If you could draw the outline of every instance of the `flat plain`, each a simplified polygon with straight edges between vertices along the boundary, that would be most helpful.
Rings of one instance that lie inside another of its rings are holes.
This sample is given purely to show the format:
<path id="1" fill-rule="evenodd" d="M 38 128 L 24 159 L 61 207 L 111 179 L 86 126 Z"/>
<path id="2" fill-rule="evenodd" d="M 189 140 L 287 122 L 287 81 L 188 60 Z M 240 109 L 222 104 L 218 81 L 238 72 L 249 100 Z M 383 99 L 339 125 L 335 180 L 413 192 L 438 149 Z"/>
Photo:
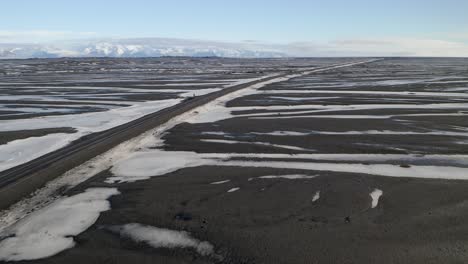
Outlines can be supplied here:
<path id="1" fill-rule="evenodd" d="M 468 207 L 468 59 L 390 58 L 381 60 L 355 59 L 282 59 L 258 60 L 164 58 L 160 59 L 112 60 L 108 59 L 1 61 L 0 132 L 0 169 L 11 168 L 94 132 L 98 132 L 179 103 L 193 96 L 201 96 L 242 82 L 276 74 L 286 75 L 228 94 L 188 112 L 97 157 L 51 182 L 45 187 L 1 214 L 2 236 L 0 243 L 0 260 L 30 263 L 402 263 L 465 263 L 468 259 L 467 235 Z"/>

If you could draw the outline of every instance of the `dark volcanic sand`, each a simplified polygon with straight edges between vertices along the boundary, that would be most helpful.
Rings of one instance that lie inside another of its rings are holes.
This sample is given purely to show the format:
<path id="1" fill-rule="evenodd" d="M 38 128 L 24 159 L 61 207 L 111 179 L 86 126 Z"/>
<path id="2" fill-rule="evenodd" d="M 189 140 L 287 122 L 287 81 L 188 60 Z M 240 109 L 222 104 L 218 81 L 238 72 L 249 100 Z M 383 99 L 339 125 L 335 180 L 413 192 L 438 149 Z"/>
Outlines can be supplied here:
<path id="1" fill-rule="evenodd" d="M 192 263 L 333 264 L 468 263 L 468 181 L 388 177 L 340 172 L 307 171 L 284 169 L 204 166 L 185 169 L 139 182 L 112 185 L 103 183 L 111 172 L 105 171 L 70 191 L 68 195 L 79 193 L 90 187 L 117 187 L 122 194 L 110 198 L 112 210 L 101 214 L 95 225 L 75 238 L 76 246 L 48 259 L 19 263 Z M 211 153 L 262 153 L 419 154 L 467 154 L 468 136 L 438 135 L 325 135 L 316 132 L 383 131 L 410 132 L 467 132 L 468 124 L 466 116 L 425 115 L 421 116 L 401 116 L 378 119 L 295 118 L 250 119 L 242 117 L 204 124 L 181 124 L 171 129 L 164 137 L 166 150 L 206 152 Z M 267 86 L 261 90 L 314 88 L 309 94 L 293 95 L 297 97 L 310 97 L 341 96 L 337 99 L 291 101 L 291 105 L 303 104 L 332 105 L 369 104 L 392 104 L 465 103 L 468 98 L 395 95 L 388 96 L 321 93 L 313 90 L 343 90 L 443 92 L 450 88 L 466 87 L 466 83 L 410 83 L 398 85 L 371 83 L 388 80 L 434 80 L 442 78 L 446 81 L 455 80 L 466 75 L 467 60 L 425 59 L 391 60 L 329 71 Z M 137 243 L 109 231 L 109 226 L 138 223 L 157 227 L 188 231 L 195 238 L 212 243 L 219 257 L 203 257 L 189 249 L 155 249 L 143 243 Z M 403 109 L 339 110 L 317 113 L 313 115 L 362 115 L 453 114 L 467 112 L 466 107 L 448 109 Z M 227 106 L 289 105 L 282 100 L 271 100 L 263 94 L 239 98 L 230 102 Z M 306 148 L 312 151 L 301 151 L 249 144 L 227 144 L 204 142 L 200 139 L 234 140 L 250 143 L 261 142 Z M 318 175 L 312 179 L 258 179 L 259 176 L 289 174 Z M 274 131 L 312 133 L 304 136 L 275 136 L 254 134 Z M 384 191 L 377 207 L 371 208 L 371 192 L 376 188 Z M 439 166 L 465 166 L 441 159 L 431 164 L 411 164 Z M 251 109 L 235 114 L 262 113 L 269 116 L 268 111 Z M 332 83 L 336 85 L 353 83 L 354 87 L 331 87 Z M 215 186 L 209 183 L 226 180 L 232 181 Z M 318 190 L 321 198 L 315 202 L 311 201 Z M 392 164 L 397 161 L 373 161 L 380 164 Z M 241 189 L 230 194 L 226 191 L 237 187 Z M 279 116 L 291 115 L 286 109 Z M 206 132 L 222 132 L 225 134 L 206 134 Z M 328 162 L 347 162 L 337 160 Z"/>
<path id="2" fill-rule="evenodd" d="M 218 167 L 199 167 L 183 170 L 142 182 L 118 185 L 122 195 L 111 198 L 112 210 L 102 214 L 96 225 L 77 237 L 77 246 L 58 255 L 35 263 L 427 263 L 464 263 L 468 256 L 468 225 L 467 181 L 453 181 L 379 177 L 346 173 L 312 172 L 308 171 Z M 198 257 L 192 250 L 176 249 L 157 249 L 122 238 L 106 230 L 106 226 L 133 222 L 179 230 L 187 230 L 195 237 L 212 243 L 223 260 Z M 256 179 L 248 181 L 250 177 L 278 174 L 298 174 L 321 175 L 313 179 L 296 180 L 278 179 Z M 376 188 L 383 189 L 384 193 L 377 208 L 371 210 L 371 199 L 369 193 Z M 105 173 L 74 190 L 81 191 L 88 186 L 100 186 Z M 229 183 L 214 186 L 209 183 L 229 179 Z M 311 202 L 316 190 L 321 192 L 319 201 Z M 182 214 L 188 216 L 186 220 L 178 220 L 176 216 Z M 239 191 L 231 193 L 226 191 L 235 187 L 240 187 Z"/>
<path id="3" fill-rule="evenodd" d="M 381 130 L 399 131 L 430 132 L 453 125 L 468 125 L 465 117 L 440 117 L 433 118 L 419 117 L 413 119 L 414 123 L 407 124 L 391 119 L 369 119 L 365 120 L 353 119 L 333 119 L 325 118 L 303 119 L 280 119 L 264 120 L 235 118 L 213 123 L 193 124 L 184 123 L 175 127 L 164 137 L 168 150 L 206 152 L 207 153 L 217 152 L 226 153 L 328 153 L 381 154 L 468 154 L 467 144 L 458 144 L 464 141 L 468 142 L 468 137 L 444 135 L 388 135 L 384 134 L 338 135 L 317 134 L 313 132 L 330 131 L 335 132 Z M 288 131 L 310 133 L 302 136 L 276 136 L 256 134 L 255 133 L 267 133 L 273 131 Z M 283 149 L 270 146 L 255 145 L 256 141 L 305 148 L 311 151 L 302 151 Z M 199 139 L 211 139 L 232 140 L 246 142 L 243 144 L 226 144 L 214 142 L 203 142 Z M 227 135 L 219 135 L 203 134 L 203 132 L 223 132 Z"/>
<path id="4" fill-rule="evenodd" d="M 14 140 L 23 139 L 31 137 L 37 137 L 44 136 L 49 134 L 58 133 L 74 133 L 76 130 L 72 128 L 66 127 L 62 128 L 54 128 L 46 129 L 26 130 L 16 131 L 0 132 L 0 145 L 5 144 L 9 142 Z"/>

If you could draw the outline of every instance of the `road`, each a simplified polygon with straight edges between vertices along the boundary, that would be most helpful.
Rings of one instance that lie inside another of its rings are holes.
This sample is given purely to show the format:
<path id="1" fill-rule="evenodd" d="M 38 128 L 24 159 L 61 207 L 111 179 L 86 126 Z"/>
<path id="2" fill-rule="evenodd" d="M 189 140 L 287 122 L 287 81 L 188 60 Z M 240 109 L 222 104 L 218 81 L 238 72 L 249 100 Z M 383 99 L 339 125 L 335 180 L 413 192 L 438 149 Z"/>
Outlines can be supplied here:
<path id="1" fill-rule="evenodd" d="M 308 69 L 297 69 L 293 71 L 279 73 L 275 75 L 230 87 L 207 95 L 192 98 L 174 106 L 170 107 L 105 131 L 88 135 L 59 150 L 49 153 L 36 159 L 16 167 L 0 172 L 0 209 L 6 209 L 11 205 L 44 185 L 49 181 L 58 177 L 73 168 L 109 150 L 118 145 L 147 131 L 163 124 L 175 117 L 225 95 L 251 86 L 260 83 L 287 76 L 293 74 L 311 74 L 342 67 L 347 67 L 359 64 L 369 63 L 377 60 L 366 60 L 362 61 L 328 66 L 324 67 Z"/>

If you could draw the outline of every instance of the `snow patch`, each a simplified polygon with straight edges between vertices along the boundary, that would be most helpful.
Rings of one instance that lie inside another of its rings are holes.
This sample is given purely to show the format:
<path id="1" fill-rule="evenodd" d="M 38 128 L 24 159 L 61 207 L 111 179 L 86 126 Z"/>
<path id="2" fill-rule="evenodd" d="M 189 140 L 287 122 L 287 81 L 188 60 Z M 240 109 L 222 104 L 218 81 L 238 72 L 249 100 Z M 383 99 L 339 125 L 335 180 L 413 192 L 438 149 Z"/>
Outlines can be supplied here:
<path id="1" fill-rule="evenodd" d="M 468 97 L 468 94 L 464 93 L 459 93 L 453 92 L 449 93 L 435 92 L 425 92 L 401 91 L 395 92 L 397 91 L 362 91 L 354 90 L 350 91 L 336 90 L 321 90 L 320 93 L 323 94 L 351 94 L 374 95 L 398 95 L 403 96 L 426 97 Z M 310 90 L 293 90 L 289 89 L 287 90 L 272 90 L 268 91 L 268 94 L 287 94 L 291 95 L 296 94 L 310 94 L 316 91 Z"/>
<path id="2" fill-rule="evenodd" d="M 155 248 L 194 248 L 201 256 L 208 256 L 214 254 L 214 247 L 208 242 L 199 240 L 192 237 L 186 231 L 178 231 L 143 225 L 136 223 L 132 223 L 117 227 L 112 227 L 113 230 L 119 232 L 121 236 L 130 238 L 137 242 L 143 242 Z"/>
<path id="3" fill-rule="evenodd" d="M 414 155 L 399 155 L 335 154 L 298 154 L 294 155 L 282 154 L 271 154 L 253 153 L 243 154 L 207 153 L 164 151 L 155 149 L 129 155 L 126 159 L 119 162 L 111 169 L 115 176 L 111 178 L 107 182 L 131 182 L 136 180 L 147 179 L 153 176 L 158 176 L 184 168 L 203 166 L 226 166 L 249 167 L 279 168 L 296 169 L 315 171 L 326 171 L 358 173 L 383 176 L 443 179 L 468 179 L 466 172 L 466 167 L 422 165 L 413 165 L 414 161 L 425 163 L 429 161 L 446 161 L 456 165 L 467 166 L 466 156 L 460 155 L 430 155 L 422 157 Z M 348 163 L 330 163 L 307 161 L 296 161 L 298 159 L 311 159 L 318 160 L 322 159 L 334 161 L 340 160 Z M 392 160 L 400 162 L 396 164 L 361 164 L 366 161 L 387 162 Z M 277 158 L 286 159 L 283 161 L 266 161 L 258 160 L 263 158 Z M 403 164 L 402 160 L 412 165 L 408 168 L 402 168 L 397 164 Z M 247 158 L 253 158 L 257 160 L 231 160 L 238 157 Z"/>
<path id="4" fill-rule="evenodd" d="M 38 137 L 33 137 L 11 141 L 4 145 L 0 145 L 0 171 L 8 169 L 24 163 L 67 145 L 72 141 L 78 138 L 76 135 L 63 133 L 56 133 Z"/>
<path id="5" fill-rule="evenodd" d="M 128 156 L 128 158 L 120 162 L 117 162 L 111 170 L 115 176 L 111 177 L 106 180 L 107 183 L 128 182 L 135 182 L 135 181 L 148 179 L 152 176 L 158 176 L 173 172 L 182 168 L 199 166 L 204 164 L 208 165 L 214 162 L 209 160 L 199 159 L 197 156 L 190 152 L 167 152 L 159 150 L 148 151 L 133 153 Z"/>
<path id="6" fill-rule="evenodd" d="M 403 131 L 381 130 L 369 130 L 365 131 L 345 131 L 341 132 L 323 131 L 310 131 L 306 132 L 288 131 L 278 131 L 259 133 L 261 132 L 253 132 L 252 134 L 258 135 L 279 136 L 298 136 L 319 135 L 317 134 L 326 135 L 417 135 L 440 136 L 447 136 L 468 137 L 468 133 L 464 132 L 440 131 L 436 130 L 436 131 L 425 132 Z"/>
<path id="7" fill-rule="evenodd" d="M 237 187 L 235 188 L 233 188 L 227 191 L 229 193 L 235 192 L 241 189 Z"/>
<path id="8" fill-rule="evenodd" d="M 240 141 L 230 140 L 210 139 L 202 139 L 199 141 L 211 143 L 230 144 L 247 144 L 265 146 L 279 148 L 291 150 L 304 151 L 315 151 L 315 150 L 298 147 L 294 146 L 286 145 L 275 144 L 264 142 L 252 142 Z"/>
<path id="9" fill-rule="evenodd" d="M 0 145 L 0 171 L 8 169 L 18 165 L 32 160 L 40 156 L 61 148 L 67 145 L 74 140 L 91 133 L 98 132 L 126 123 L 146 115 L 180 103 L 181 99 L 171 99 L 152 102 L 143 102 L 132 106 L 113 109 L 103 112 L 88 113 L 59 116 L 46 116 L 35 118 L 11 120 L 3 120 L 0 131 L 12 131 L 66 127 L 76 128 L 76 132 L 68 134 L 62 133 L 53 134 L 40 137 L 35 137 L 13 141 L 4 145 Z"/>
<path id="10" fill-rule="evenodd" d="M 383 191 L 379 189 L 373 189 L 375 190 L 370 193 L 370 198 L 371 196 L 372 200 L 371 208 L 376 208 L 378 204 L 379 200 L 379 198 L 383 195 Z"/>
<path id="11" fill-rule="evenodd" d="M 230 182 L 230 180 L 223 180 L 225 181 L 220 181 L 209 183 L 212 185 L 218 185 Z"/>
<path id="12" fill-rule="evenodd" d="M 134 152 L 138 149 L 145 146 L 153 146 L 159 142 L 152 134 L 158 133 L 158 129 L 155 131 L 149 131 L 137 137 L 123 143 L 103 154 L 98 156 L 67 172 L 63 175 L 47 183 L 46 186 L 38 190 L 28 197 L 13 205 L 7 210 L 0 212 L 0 232 L 6 229 L 13 224 L 33 212 L 45 207 L 55 201 L 63 197 L 57 196 L 59 190 L 66 191 L 94 176 L 94 175 L 111 167 L 120 160 L 128 158 L 129 154 Z"/>
<path id="13" fill-rule="evenodd" d="M 311 175 L 294 174 L 296 175 L 276 175 L 262 176 L 257 178 L 264 179 L 278 179 L 278 178 L 294 180 L 292 179 L 309 179 L 316 178 L 318 175 L 309 176 Z"/>
<path id="14" fill-rule="evenodd" d="M 291 101 L 296 101 L 313 100 L 323 100 L 334 99 L 338 99 L 341 97 L 298 97 L 280 96 L 271 96 L 268 98 L 275 99 Z"/>
<path id="15" fill-rule="evenodd" d="M 316 171 L 326 171 L 350 173 L 367 174 L 371 175 L 397 177 L 429 178 L 430 179 L 456 179 L 467 180 L 468 176 L 466 172 L 467 168 L 443 166 L 412 166 L 409 168 L 403 168 L 398 165 L 384 164 L 375 164 L 367 165 L 355 163 L 331 163 L 309 162 L 285 161 L 223 161 L 216 165 L 221 166 L 255 167 L 266 168 L 291 169 L 296 169 Z"/>
<path id="16" fill-rule="evenodd" d="M 315 202 L 319 200 L 320 198 L 320 191 L 317 191 L 314 195 L 312 199 L 312 202 Z"/>
<path id="17" fill-rule="evenodd" d="M 91 188 L 82 193 L 56 201 L 42 210 L 36 212 L 23 219 L 3 232 L 2 237 L 8 237 L 0 242 L 0 260 L 5 261 L 10 261 L 31 260 L 44 258 L 52 256 L 75 245 L 73 237 L 81 233 L 93 225 L 98 218 L 101 212 L 106 211 L 110 209 L 110 203 L 106 200 L 111 196 L 119 194 L 117 188 Z"/>

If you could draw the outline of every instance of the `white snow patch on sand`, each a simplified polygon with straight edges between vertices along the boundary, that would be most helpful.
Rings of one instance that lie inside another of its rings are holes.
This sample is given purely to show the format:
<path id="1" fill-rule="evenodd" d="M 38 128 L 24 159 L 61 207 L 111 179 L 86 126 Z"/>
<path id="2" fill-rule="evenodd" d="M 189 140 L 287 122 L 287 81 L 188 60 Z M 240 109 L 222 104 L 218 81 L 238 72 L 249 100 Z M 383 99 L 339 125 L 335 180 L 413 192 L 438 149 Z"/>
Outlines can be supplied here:
<path id="1" fill-rule="evenodd" d="M 271 132 L 252 132 L 252 134 L 259 135 L 277 136 L 306 136 L 310 134 L 309 132 L 305 132 L 289 131 L 275 131 Z"/>
<path id="2" fill-rule="evenodd" d="M 468 104 L 464 103 L 442 103 L 438 104 L 364 104 L 342 105 L 323 105 L 319 104 L 297 105 L 292 105 L 284 106 L 278 105 L 266 106 L 244 107 L 231 107 L 218 110 L 229 112 L 254 110 L 257 111 L 270 111 L 268 112 L 262 112 L 246 114 L 233 115 L 232 117 L 269 117 L 281 115 L 301 115 L 322 113 L 326 112 L 366 110 L 389 109 L 427 109 L 450 110 L 459 111 L 468 109 Z M 405 115 L 403 113 L 402 116 L 409 116 L 410 114 Z M 431 115 L 438 113 L 427 113 Z M 439 114 L 445 114 L 444 112 Z"/>
<path id="3" fill-rule="evenodd" d="M 241 189 L 237 187 L 235 188 L 233 188 L 227 191 L 229 193 L 235 192 Z"/>
<path id="4" fill-rule="evenodd" d="M 351 173 L 358 173 L 381 176 L 400 177 L 428 178 L 433 179 L 457 179 L 466 180 L 468 179 L 467 168 L 443 166 L 412 166 L 409 168 L 403 168 L 397 165 L 383 164 L 372 164 L 370 165 L 346 163 L 332 163 L 300 162 L 278 161 L 225 161 L 216 165 L 228 166 L 249 167 L 276 168 L 283 169 L 299 169 L 315 171 L 327 171 Z"/>
<path id="5" fill-rule="evenodd" d="M 464 91 L 468 91 L 468 88 L 466 87 L 459 87 L 455 88 L 452 88 L 444 89 L 444 91 L 449 92 L 453 92 Z"/>
<path id="6" fill-rule="evenodd" d="M 218 185 L 230 182 L 230 180 L 223 180 L 225 181 L 220 181 L 209 183 L 212 185 Z"/>
<path id="7" fill-rule="evenodd" d="M 404 91 L 400 92 L 390 91 L 359 91 L 355 90 L 349 91 L 350 90 L 345 91 L 341 90 L 320 90 L 320 94 L 349 94 L 372 95 L 399 95 L 403 96 L 434 97 L 468 97 L 468 94 L 464 93 L 459 93 L 453 92 L 449 93 L 437 92 L 420 92 Z M 290 90 L 270 90 L 266 92 L 269 94 L 284 94 L 286 93 L 290 95 L 299 94 L 311 94 L 317 91 L 311 90 L 294 90 L 288 89 Z"/>
<path id="8" fill-rule="evenodd" d="M 303 116 L 305 115 L 302 115 L 298 116 L 285 116 L 255 117 L 250 118 L 253 119 L 261 119 L 265 120 L 270 119 L 285 119 L 304 118 L 322 118 L 343 119 L 387 119 L 392 117 L 394 116 L 390 116 L 368 115 L 309 115 Z"/>
<path id="9" fill-rule="evenodd" d="M 264 106 L 234 107 L 225 107 L 225 102 L 235 98 L 226 98 L 226 101 L 220 101 L 215 105 L 209 105 L 199 108 L 200 114 L 195 116 L 186 122 L 193 123 L 209 123 L 234 118 L 271 119 L 298 118 L 352 118 L 367 119 L 371 118 L 382 119 L 386 119 L 399 116 L 409 117 L 410 116 L 462 116 L 466 114 L 460 111 L 468 109 L 468 104 L 464 103 L 417 104 L 379 104 L 347 105 L 324 105 L 316 104 L 280 106 L 282 105 Z M 414 114 L 375 115 L 322 115 L 326 112 L 347 111 L 370 110 L 377 110 L 379 109 L 426 109 L 453 110 L 453 113 L 436 113 Z M 259 93 L 255 90 L 249 90 L 237 96 L 244 96 Z M 232 114 L 239 111 L 269 111 L 267 112 L 261 112 L 245 114 Z"/>
<path id="10" fill-rule="evenodd" d="M 171 99 L 152 102 L 146 102 L 127 107 L 118 108 L 103 112 L 88 113 L 59 116 L 45 116 L 36 118 L 11 120 L 3 120 L 0 127 L 0 131 L 13 131 L 65 127 L 70 127 L 75 128 L 77 132 L 68 134 L 62 133 L 52 134 L 40 137 L 35 137 L 13 141 L 8 144 L 0 145 L 0 171 L 8 169 L 18 165 L 32 160 L 40 156 L 61 148 L 67 145 L 74 140 L 91 133 L 98 132 L 126 123 L 146 115 L 174 105 L 180 102 L 180 99 Z"/>
<path id="11" fill-rule="evenodd" d="M 467 116 L 468 114 L 460 112 L 456 113 L 446 113 L 412 114 L 408 114 L 386 115 L 310 115 L 284 116 L 286 115 L 280 116 L 276 116 L 254 117 L 249 118 L 252 119 L 261 119 L 265 120 L 274 119 L 284 119 L 307 118 L 320 118 L 343 119 L 388 119 L 396 117 L 405 117 L 428 116 Z"/>
<path id="12" fill-rule="evenodd" d="M 434 136 L 432 135 L 439 136 L 451 136 L 468 137 L 468 133 L 466 132 L 439 131 L 422 132 L 406 131 L 379 130 L 369 130 L 365 131 L 345 131 L 341 132 L 323 131 L 310 131 L 306 132 L 288 131 L 278 131 L 259 133 L 261 132 L 253 132 L 252 134 L 258 135 L 279 136 L 301 136 L 316 135 L 320 134 L 325 135 L 425 135 Z"/>
<path id="13" fill-rule="evenodd" d="M 437 154 L 433 155 L 405 154 L 303 154 L 295 154 L 292 156 L 288 154 L 258 153 L 244 153 L 214 154 L 204 153 L 202 157 L 221 158 L 225 159 L 236 158 L 255 158 L 284 159 L 298 159 L 321 160 L 333 161 L 360 162 L 372 162 L 399 163 L 397 164 L 408 163 L 412 164 L 417 163 L 432 164 L 438 162 L 443 162 L 447 164 L 452 164 L 465 167 L 468 166 L 468 155 L 441 155 Z"/>
<path id="14" fill-rule="evenodd" d="M 75 245 L 73 237 L 88 229 L 98 218 L 101 212 L 106 211 L 110 209 L 110 204 L 107 200 L 110 196 L 120 194 L 116 188 L 91 188 L 82 193 L 59 200 L 23 219 L 3 232 L 2 236 L 12 236 L 5 239 L 0 242 L 0 260 L 5 261 L 31 260 L 45 258 L 54 255 Z"/>
<path id="15" fill-rule="evenodd" d="M 373 189 L 375 190 L 370 193 L 370 198 L 371 196 L 372 200 L 371 208 L 376 208 L 378 204 L 379 200 L 379 198 L 383 195 L 383 191 L 379 189 Z"/>
<path id="16" fill-rule="evenodd" d="M 190 90 L 178 96 L 180 96 L 186 98 L 186 97 L 199 96 L 205 95 L 208 94 L 222 90 L 219 88 L 210 88 L 208 89 Z"/>
<path id="17" fill-rule="evenodd" d="M 143 242 L 155 248 L 193 248 L 201 255 L 206 256 L 214 254 L 214 247 L 209 242 L 201 241 L 190 236 L 190 234 L 184 231 L 177 231 L 149 226 L 143 225 L 137 223 L 127 224 L 117 228 L 121 236 L 130 238 L 137 242 Z"/>
<path id="18" fill-rule="evenodd" d="M 312 199 L 312 202 L 315 202 L 319 200 L 320 198 L 320 191 L 317 191 L 314 195 Z"/>
<path id="19" fill-rule="evenodd" d="M 38 129 L 64 127 L 72 127 L 83 133 L 99 132 L 130 121 L 146 115 L 174 105 L 180 102 L 182 99 L 170 99 L 166 100 L 143 102 L 127 107 L 116 108 L 108 111 L 59 116 L 46 116 L 34 118 L 13 120 L 3 120 L 0 131 L 12 131 Z"/>
<path id="20" fill-rule="evenodd" d="M 59 194 L 72 188 L 80 183 L 85 181 L 98 173 L 111 167 L 120 160 L 128 158 L 129 154 L 143 147 L 155 146 L 159 142 L 153 135 L 161 132 L 152 130 L 145 133 L 137 137 L 123 143 L 103 154 L 98 156 L 67 172 L 63 175 L 47 183 L 47 185 L 33 193 L 33 195 L 22 200 L 12 206 L 8 210 L 0 211 L 0 232 L 4 230 L 19 220 L 30 214 L 30 212 L 36 211 L 50 204 L 54 201 L 62 198 Z M 63 192 L 56 192 L 61 189 Z"/>
<path id="21" fill-rule="evenodd" d="M 333 99 L 337 99 L 341 97 L 297 97 L 279 96 L 271 96 L 268 98 L 275 99 L 286 100 L 291 101 L 295 101 L 312 100 L 322 100 Z"/>
<path id="22" fill-rule="evenodd" d="M 201 132 L 201 135 L 214 135 L 228 137 L 230 136 L 229 133 L 218 131 L 210 131 L 206 132 Z"/>
<path id="23" fill-rule="evenodd" d="M 233 117 L 230 110 L 225 107 L 225 103 L 238 97 L 244 96 L 257 93 L 257 89 L 259 89 L 269 84 L 275 83 L 288 80 L 293 77 L 297 77 L 297 75 L 291 75 L 286 77 L 280 77 L 272 79 L 271 80 L 258 83 L 244 89 L 239 90 L 228 94 L 218 98 L 198 108 L 191 112 L 196 112 L 200 114 L 196 114 L 186 121 L 190 123 L 208 123 L 226 119 Z"/>
<path id="24" fill-rule="evenodd" d="M 284 179 L 288 179 L 292 180 L 297 179 L 310 179 L 315 178 L 318 176 L 316 175 L 312 175 L 314 176 L 300 174 L 297 174 L 293 175 L 271 175 L 258 177 L 258 178 L 263 179 L 277 179 L 279 178 Z"/>
<path id="25" fill-rule="evenodd" d="M 165 151 L 155 149 L 129 155 L 126 159 L 119 162 L 111 169 L 115 176 L 111 178 L 107 182 L 129 182 L 148 178 L 154 176 L 158 176 L 184 168 L 203 166 L 227 166 L 250 167 L 280 168 L 297 169 L 316 171 L 327 171 L 357 173 L 385 176 L 398 177 L 432 178 L 437 179 L 468 179 L 467 168 L 451 166 L 413 165 L 409 168 L 405 168 L 391 164 L 361 164 L 365 162 L 383 162 L 398 161 L 398 164 L 409 163 L 418 161 L 422 162 L 437 161 L 446 161 L 458 165 L 467 166 L 466 155 L 434 155 L 420 156 L 414 155 L 374 154 L 370 155 L 364 154 L 298 154 L 294 155 L 284 154 L 264 154 L 260 153 L 238 154 L 181 152 Z M 277 158 L 286 159 L 283 161 L 269 161 L 229 160 L 238 157 L 259 159 L 266 158 Z M 345 161 L 348 163 L 328 163 L 309 161 L 288 161 L 288 159 L 306 159 L 340 161 Z"/>
<path id="26" fill-rule="evenodd" d="M 148 179 L 152 176 L 158 176 L 173 172 L 181 168 L 194 167 L 206 164 L 207 165 L 214 164 L 215 162 L 211 160 L 204 160 L 203 158 L 199 158 L 191 152 L 167 152 L 159 150 L 151 151 L 138 152 L 130 154 L 127 159 L 117 163 L 115 165 L 111 170 L 115 176 L 106 180 L 107 183 L 126 182 L 131 182 Z"/>
<path id="27" fill-rule="evenodd" d="M 247 144 L 265 146 L 292 150 L 305 151 L 315 151 L 315 150 L 298 147 L 294 146 L 284 145 L 275 144 L 264 142 L 251 142 L 241 141 L 229 140 L 209 139 L 202 139 L 199 141 L 212 143 L 229 144 Z"/>
<path id="28" fill-rule="evenodd" d="M 270 80 L 261 82 L 248 87 L 226 95 L 216 99 L 196 109 L 195 112 L 200 113 L 193 116 L 185 122 L 194 123 L 209 123 L 236 117 L 231 114 L 231 109 L 225 107 L 226 102 L 242 96 L 243 96 L 265 92 L 257 90 L 271 84 L 286 81 L 298 77 L 307 75 L 312 73 L 325 71 L 333 69 L 351 66 L 371 62 L 377 60 L 367 60 L 369 61 L 364 61 L 332 66 L 318 69 L 312 68 L 306 72 L 299 74 L 293 74 L 282 77 L 279 77 L 280 74 L 267 76 L 255 80 L 259 80 L 270 77 L 278 76 L 278 77 Z M 251 110 L 253 107 L 236 107 L 232 110 Z"/>
<path id="29" fill-rule="evenodd" d="M 39 137 L 33 137 L 11 141 L 6 144 L 0 146 L 0 171 L 5 170 L 24 163 L 67 145 L 73 140 L 79 138 L 72 134 L 58 133 L 55 134 L 51 134 Z"/>

